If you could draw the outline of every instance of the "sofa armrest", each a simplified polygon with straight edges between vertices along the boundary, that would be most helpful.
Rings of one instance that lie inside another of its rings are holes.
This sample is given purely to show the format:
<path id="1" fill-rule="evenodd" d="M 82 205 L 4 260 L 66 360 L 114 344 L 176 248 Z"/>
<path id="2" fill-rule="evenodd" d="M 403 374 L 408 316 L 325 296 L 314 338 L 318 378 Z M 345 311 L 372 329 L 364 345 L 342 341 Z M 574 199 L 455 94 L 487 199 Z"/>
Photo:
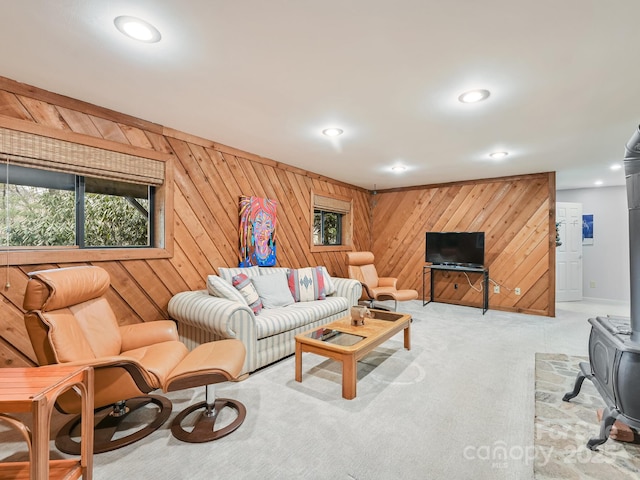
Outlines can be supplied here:
<path id="1" fill-rule="evenodd" d="M 354 306 L 357 305 L 362 294 L 362 285 L 358 280 L 338 277 L 330 277 L 336 288 L 336 292 L 332 296 L 347 297 L 350 306 Z"/>
<path id="2" fill-rule="evenodd" d="M 170 320 L 161 320 L 149 322 L 119 326 L 122 340 L 121 351 L 128 351 L 158 343 L 178 340 L 178 334 L 175 322 Z"/>
<path id="3" fill-rule="evenodd" d="M 247 346 L 248 342 L 256 342 L 256 330 L 255 317 L 252 310 L 245 304 L 209 295 L 206 290 L 180 292 L 172 297 L 168 305 L 168 311 L 171 317 L 177 321 L 212 333 L 219 338 L 239 338 Z"/>

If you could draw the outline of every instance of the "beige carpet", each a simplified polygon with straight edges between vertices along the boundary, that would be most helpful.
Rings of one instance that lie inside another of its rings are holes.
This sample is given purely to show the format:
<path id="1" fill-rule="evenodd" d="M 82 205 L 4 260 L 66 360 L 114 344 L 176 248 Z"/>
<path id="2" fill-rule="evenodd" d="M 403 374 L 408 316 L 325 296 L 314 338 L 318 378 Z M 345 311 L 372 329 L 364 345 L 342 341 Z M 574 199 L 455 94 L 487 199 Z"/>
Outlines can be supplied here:
<path id="1" fill-rule="evenodd" d="M 341 368 L 336 362 L 308 353 L 303 358 L 303 383 L 294 381 L 294 357 L 289 357 L 250 375 L 244 382 L 219 384 L 217 394 L 242 401 L 248 409 L 245 423 L 234 433 L 213 443 L 187 444 L 172 438 L 169 423 L 134 445 L 94 456 L 94 479 L 215 480 L 534 480 L 534 453 L 539 453 L 538 478 L 589 478 L 565 466 L 565 461 L 577 461 L 577 447 L 588 458 L 610 461 L 615 442 L 606 442 L 602 457 L 583 448 L 588 438 L 599 430 L 595 418 L 595 404 L 585 409 L 580 421 L 590 425 L 578 440 L 569 428 L 578 422 L 572 417 L 558 428 L 563 437 L 573 437 L 573 449 L 565 454 L 553 443 L 554 460 L 544 464 L 542 456 L 551 449 L 534 440 L 535 352 L 566 352 L 573 355 L 586 355 L 590 326 L 585 313 L 573 310 L 582 304 L 559 305 L 553 318 L 490 310 L 483 315 L 481 309 L 436 303 L 423 307 L 421 301 L 403 303 L 403 310 L 413 315 L 411 351 L 404 350 L 402 333 L 387 341 L 358 364 L 357 398 L 348 401 L 341 398 Z M 567 375 L 555 373 L 557 359 L 540 365 L 540 400 L 549 399 L 539 418 L 563 418 L 550 407 L 557 408 L 562 414 L 585 403 L 590 382 L 585 382 L 585 391 L 571 403 L 560 402 L 562 394 L 572 386 L 579 360 L 564 358 L 559 369 Z M 0 461 L 25 459 L 26 446 L 0 424 Z M 190 389 L 166 394 L 174 402 L 174 414 L 202 397 L 204 389 Z M 603 474 L 595 460 L 587 465 L 592 478 L 611 480 L 635 478 L 614 473 L 608 464 Z M 598 315 L 611 313 L 610 306 L 589 304 L 583 308 Z M 62 457 L 51 443 L 52 457 Z M 630 455 L 640 455 L 635 446 Z"/>
<path id="2" fill-rule="evenodd" d="M 558 354 L 544 354 L 536 353 L 535 429 L 534 434 L 534 472 L 536 480 L 557 479 L 614 479 L 618 480 L 639 478 L 640 470 L 640 445 L 619 442 L 610 439 L 598 448 L 598 452 L 589 450 L 586 446 L 587 441 L 599 433 L 599 424 L 596 417 L 597 408 L 603 407 L 604 403 L 594 386 L 588 379 L 584 381 L 580 394 L 569 402 L 562 401 L 563 394 L 573 389 L 574 382 L 579 369 L 578 364 L 588 358 Z"/>

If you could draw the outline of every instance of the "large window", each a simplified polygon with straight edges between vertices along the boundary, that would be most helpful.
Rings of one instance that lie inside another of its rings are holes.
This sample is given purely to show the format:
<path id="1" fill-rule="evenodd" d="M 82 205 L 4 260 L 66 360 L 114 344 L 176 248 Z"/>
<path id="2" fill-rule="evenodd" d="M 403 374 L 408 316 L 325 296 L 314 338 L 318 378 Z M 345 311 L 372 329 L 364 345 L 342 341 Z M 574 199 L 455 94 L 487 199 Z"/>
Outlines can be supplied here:
<path id="1" fill-rule="evenodd" d="M 152 186 L 107 180 L 12 165 L 3 165 L 0 177 L 5 177 L 1 185 L 2 205 L 0 212 L 0 224 L 6 228 L 6 237 L 2 243 L 10 247 L 66 247 L 75 246 L 80 248 L 103 247 L 148 247 L 154 244 L 152 236 L 154 220 L 152 204 L 154 191 Z"/>
<path id="2" fill-rule="evenodd" d="M 59 131 L 37 125 L 20 125 L 25 130 L 15 130 L 0 119 L 0 247 L 0 264 L 13 265 L 169 258 L 173 250 L 173 185 L 172 154 L 65 131 Z"/>
<path id="3" fill-rule="evenodd" d="M 312 192 L 311 251 L 340 250 L 344 250 L 350 248 L 351 244 L 352 230 L 352 203 L 351 199 L 331 194 L 325 194 Z"/>

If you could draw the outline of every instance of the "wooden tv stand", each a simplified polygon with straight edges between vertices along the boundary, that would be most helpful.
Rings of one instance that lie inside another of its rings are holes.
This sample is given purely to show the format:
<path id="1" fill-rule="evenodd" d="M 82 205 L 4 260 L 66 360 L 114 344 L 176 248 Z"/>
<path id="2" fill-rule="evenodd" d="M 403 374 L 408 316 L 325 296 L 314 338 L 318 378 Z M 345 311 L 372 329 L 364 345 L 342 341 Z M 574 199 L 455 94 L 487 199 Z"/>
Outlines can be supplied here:
<path id="1" fill-rule="evenodd" d="M 422 282 L 422 294 L 423 306 L 434 301 L 434 271 L 447 271 L 471 273 L 479 273 L 483 275 L 483 304 L 482 309 L 484 315 L 489 308 L 489 269 L 482 266 L 467 266 L 457 265 L 435 264 L 423 265 Z M 428 271 L 430 274 L 430 299 L 426 302 L 425 281 L 425 276 Z"/>

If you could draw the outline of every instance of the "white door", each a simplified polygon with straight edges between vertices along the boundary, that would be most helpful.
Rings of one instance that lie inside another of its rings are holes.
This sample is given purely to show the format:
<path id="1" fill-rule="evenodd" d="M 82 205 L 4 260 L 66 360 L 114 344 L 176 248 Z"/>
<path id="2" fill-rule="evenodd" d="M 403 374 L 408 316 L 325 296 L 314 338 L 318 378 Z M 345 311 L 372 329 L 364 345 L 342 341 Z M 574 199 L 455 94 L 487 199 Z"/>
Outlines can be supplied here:
<path id="1" fill-rule="evenodd" d="M 582 204 L 578 203 L 558 202 L 556 206 L 556 221 L 559 225 L 559 230 L 561 245 L 556 247 L 556 301 L 577 301 L 583 299 L 582 248 Z"/>

